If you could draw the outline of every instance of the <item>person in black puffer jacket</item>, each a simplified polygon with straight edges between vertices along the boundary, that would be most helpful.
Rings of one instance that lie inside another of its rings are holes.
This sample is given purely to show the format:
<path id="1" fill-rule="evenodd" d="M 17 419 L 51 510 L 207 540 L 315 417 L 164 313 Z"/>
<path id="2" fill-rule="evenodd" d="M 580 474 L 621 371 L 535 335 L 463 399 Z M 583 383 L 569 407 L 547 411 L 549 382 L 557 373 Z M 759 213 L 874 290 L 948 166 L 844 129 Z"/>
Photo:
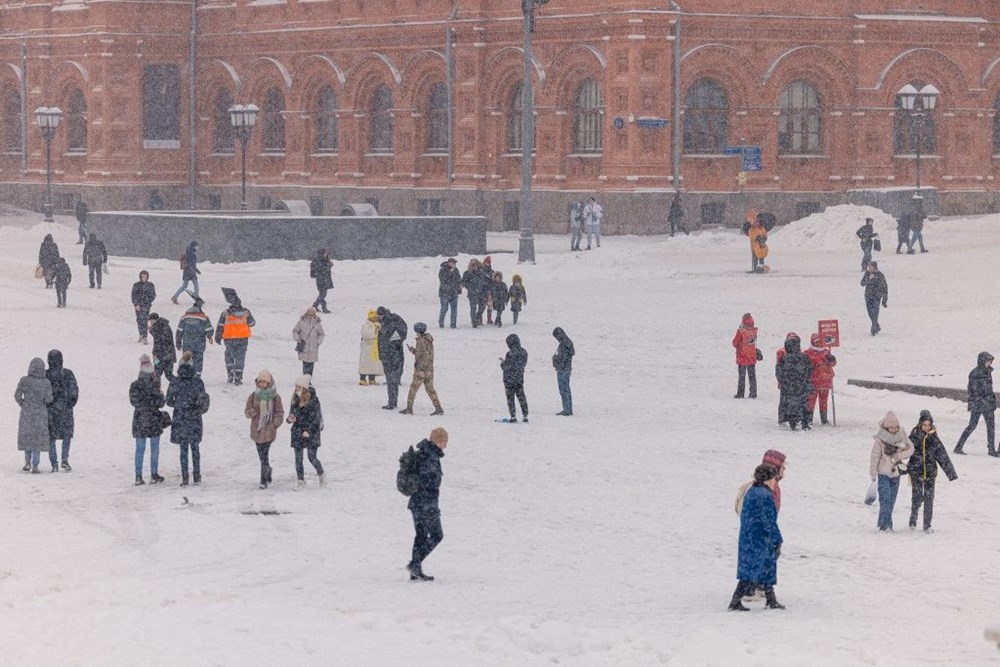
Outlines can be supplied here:
<path id="1" fill-rule="evenodd" d="M 385 374 L 388 402 L 383 408 L 387 410 L 397 409 L 398 393 L 404 366 L 404 342 L 408 333 L 408 325 L 401 317 L 383 306 L 379 306 L 376 311 L 381 325 L 378 332 L 378 350 Z"/>
<path id="2" fill-rule="evenodd" d="M 171 425 L 171 442 L 180 445 L 181 486 L 187 486 L 189 482 L 188 469 L 188 453 L 190 449 L 194 484 L 201 483 L 200 458 L 200 443 L 203 437 L 203 428 L 202 415 L 209 410 L 209 396 L 206 392 L 203 381 L 196 375 L 189 352 L 185 352 L 177 371 L 177 377 L 171 381 L 166 397 L 166 404 L 174 409 Z"/>
<path id="3" fill-rule="evenodd" d="M 800 349 L 800 338 L 796 335 L 790 334 L 786 339 L 784 346 L 785 353 L 776 364 L 776 375 L 780 389 L 779 410 L 779 421 L 788 421 L 791 430 L 795 431 L 800 421 L 804 430 L 811 430 L 807 407 L 808 398 L 813 389 L 811 377 L 813 368 L 811 361 Z"/>
<path id="4" fill-rule="evenodd" d="M 439 298 L 441 307 L 439 315 L 439 328 L 443 328 L 446 315 L 450 308 L 450 327 L 454 329 L 457 325 L 457 315 L 458 299 L 462 289 L 462 277 L 456 266 L 457 262 L 456 258 L 451 258 L 441 263 L 438 275 L 439 281 Z"/>
<path id="5" fill-rule="evenodd" d="M 444 428 L 438 427 L 433 429 L 429 437 L 416 445 L 417 462 L 416 466 L 419 483 L 417 491 L 409 498 L 408 507 L 412 514 L 415 531 L 415 536 L 411 554 L 411 559 L 406 568 L 410 573 L 410 580 L 434 581 L 433 577 L 422 572 L 422 563 L 443 539 L 439 505 L 439 491 L 443 475 L 441 461 L 448 442 L 448 433 Z"/>
<path id="6" fill-rule="evenodd" d="M 511 423 L 517 423 L 515 408 L 515 396 L 520 404 L 523 422 L 528 423 L 528 407 L 524 390 L 524 373 L 528 359 L 528 352 L 521 346 L 519 337 L 515 334 L 511 334 L 505 339 L 509 350 L 505 358 L 501 358 L 501 366 L 508 409 Z"/>
<path id="7" fill-rule="evenodd" d="M 135 440 L 135 486 L 146 484 L 142 476 L 145 452 L 148 441 L 150 448 L 150 477 L 153 484 L 160 483 L 165 479 L 158 474 L 158 462 L 160 437 L 163 431 L 163 424 L 160 410 L 165 406 L 165 399 L 158 380 L 154 375 L 153 365 L 148 355 L 144 354 L 140 356 L 140 370 L 138 378 L 130 385 L 129 392 L 130 402 L 134 409 L 132 424 L 132 434 Z"/>
<path id="8" fill-rule="evenodd" d="M 45 282 L 45 287 L 49 289 L 53 285 L 56 266 L 60 257 L 58 245 L 55 243 L 51 234 L 47 234 L 44 238 L 39 250 L 39 256 L 38 261 L 43 270 L 43 275 Z"/>
<path id="9" fill-rule="evenodd" d="M 156 379 L 158 382 L 163 374 L 169 381 L 173 378 L 173 367 L 176 362 L 176 351 L 173 330 L 169 321 L 165 318 L 160 317 L 157 313 L 150 313 L 149 318 L 149 332 L 153 339 L 152 353 Z"/>
<path id="10" fill-rule="evenodd" d="M 486 275 L 479 260 L 473 258 L 469 261 L 467 269 L 462 276 L 462 284 L 465 288 L 470 308 L 470 315 L 472 326 L 476 328 L 481 325 L 486 306 L 484 293 L 489 286 L 490 280 Z"/>
<path id="11" fill-rule="evenodd" d="M 933 532 L 931 526 L 933 515 L 934 493 L 937 470 L 940 465 L 950 482 L 957 479 L 957 474 L 936 431 L 931 414 L 927 409 L 920 412 L 919 424 L 911 430 L 909 437 L 914 446 L 914 452 L 910 458 L 907 466 L 912 489 L 911 513 L 909 523 L 911 530 L 916 527 L 919 510 L 922 504 L 924 508 L 923 519 L 923 531 Z"/>
<path id="12" fill-rule="evenodd" d="M 74 433 L 74 408 L 78 401 L 79 393 L 77 381 L 73 372 L 63 367 L 63 356 L 60 350 L 51 350 L 48 354 L 48 367 L 46 375 L 52 385 L 53 401 L 48 406 L 50 443 L 49 448 L 49 456 L 52 472 L 57 472 L 59 461 L 56 455 L 56 441 L 61 439 L 61 466 L 66 472 L 70 472 L 69 456 L 71 443 Z"/>
<path id="13" fill-rule="evenodd" d="M 138 342 L 148 345 L 148 322 L 150 318 L 151 305 L 155 301 L 156 295 L 155 286 L 149 280 L 149 272 L 143 269 L 139 274 L 139 280 L 133 285 L 131 293 L 131 301 L 134 307 L 139 336 Z"/>
<path id="14" fill-rule="evenodd" d="M 570 386 L 570 378 L 572 370 L 572 359 L 576 352 L 572 341 L 560 327 L 556 327 L 551 334 L 559 343 L 557 350 L 552 359 L 553 366 L 557 375 L 557 383 L 562 403 L 562 410 L 556 416 L 573 416 L 572 396 Z"/>
<path id="15" fill-rule="evenodd" d="M 992 363 L 994 358 L 989 352 L 981 352 L 978 356 L 976 367 L 969 373 L 967 391 L 967 408 L 970 413 L 970 417 L 968 425 L 963 432 L 954 450 L 956 454 L 964 455 L 963 446 L 977 426 L 981 415 L 986 423 L 988 452 L 989 456 L 997 457 L 998 453 L 995 444 L 995 425 L 994 414 L 997 408 L 996 396 L 993 390 L 992 373 Z"/>
<path id="16" fill-rule="evenodd" d="M 325 247 L 318 251 L 316 256 L 310 261 L 310 275 L 315 281 L 318 294 L 312 306 L 321 312 L 329 314 L 326 299 L 328 291 L 334 287 L 331 274 L 332 264 L 331 260 L 329 256 L 329 252 Z"/>
<path id="17" fill-rule="evenodd" d="M 295 466 L 299 486 L 305 486 L 303 458 L 304 449 L 318 476 L 320 486 L 325 486 L 326 480 L 323 466 L 317 456 L 317 451 L 321 444 L 321 432 L 323 428 L 322 408 L 314 388 L 311 387 L 311 375 L 302 375 L 296 380 L 294 392 L 290 400 L 289 414 L 286 420 L 291 425 L 291 446 L 295 452 Z"/>

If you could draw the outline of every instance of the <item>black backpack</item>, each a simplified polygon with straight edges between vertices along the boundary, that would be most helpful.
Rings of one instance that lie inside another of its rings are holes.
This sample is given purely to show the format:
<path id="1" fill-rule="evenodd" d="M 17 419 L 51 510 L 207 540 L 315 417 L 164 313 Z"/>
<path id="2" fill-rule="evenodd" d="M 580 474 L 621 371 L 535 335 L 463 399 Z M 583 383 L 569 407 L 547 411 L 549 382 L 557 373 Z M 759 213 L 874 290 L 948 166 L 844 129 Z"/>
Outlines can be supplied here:
<path id="1" fill-rule="evenodd" d="M 418 453 L 412 446 L 399 457 L 399 469 L 397 473 L 397 488 L 399 492 L 405 496 L 409 497 L 415 494 L 419 489 L 420 483 L 418 469 L 419 462 L 418 457 Z"/>

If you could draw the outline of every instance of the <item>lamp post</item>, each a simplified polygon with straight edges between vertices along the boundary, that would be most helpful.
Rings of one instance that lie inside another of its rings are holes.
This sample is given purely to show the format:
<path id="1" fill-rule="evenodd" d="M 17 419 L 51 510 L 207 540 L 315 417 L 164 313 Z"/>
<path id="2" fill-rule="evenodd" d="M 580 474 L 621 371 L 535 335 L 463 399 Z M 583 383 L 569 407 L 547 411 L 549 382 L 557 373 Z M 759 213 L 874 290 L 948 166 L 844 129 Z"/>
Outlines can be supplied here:
<path id="1" fill-rule="evenodd" d="M 260 108 L 253 104 L 241 105 L 237 104 L 229 108 L 231 123 L 241 144 L 241 199 L 240 210 L 247 210 L 246 195 L 246 149 Z"/>
<path id="2" fill-rule="evenodd" d="M 913 84 L 908 84 L 898 91 L 901 105 L 913 123 L 916 133 L 916 191 L 912 199 L 917 200 L 917 205 L 922 208 L 921 181 L 921 157 L 923 138 L 923 131 L 928 117 L 933 111 L 940 93 L 938 89 L 929 83 L 918 90 Z"/>
<path id="3" fill-rule="evenodd" d="M 43 222 L 53 222 L 53 212 L 51 178 L 51 143 L 59 124 L 63 112 L 57 107 L 38 107 L 35 111 L 36 120 L 42 137 L 46 145 L 46 197 L 43 207 Z"/>
<path id="4" fill-rule="evenodd" d="M 534 28 L 534 11 L 536 6 L 546 4 L 549 0 L 521 0 L 524 17 L 522 104 L 521 132 L 522 168 L 522 181 L 520 195 L 521 234 L 519 240 L 518 263 L 535 262 L 533 230 L 533 217 L 531 206 L 532 155 L 534 139 L 534 110 L 532 80 L 532 58 L 531 39 Z"/>

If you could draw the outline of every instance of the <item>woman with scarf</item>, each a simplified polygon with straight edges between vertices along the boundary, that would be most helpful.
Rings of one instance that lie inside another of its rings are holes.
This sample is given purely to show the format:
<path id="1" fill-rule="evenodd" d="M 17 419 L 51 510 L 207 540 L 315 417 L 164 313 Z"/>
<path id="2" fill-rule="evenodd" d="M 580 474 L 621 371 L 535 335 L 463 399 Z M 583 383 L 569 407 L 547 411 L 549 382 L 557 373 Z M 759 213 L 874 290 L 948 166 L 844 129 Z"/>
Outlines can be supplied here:
<path id="1" fill-rule="evenodd" d="M 277 429 L 283 424 L 284 412 L 281 399 L 277 392 L 271 372 L 265 369 L 258 374 L 255 382 L 256 388 L 246 400 L 245 415 L 250 421 L 250 437 L 256 445 L 261 467 L 259 489 L 265 489 L 272 480 L 272 469 L 269 463 L 269 449 L 276 437 Z"/>
<path id="2" fill-rule="evenodd" d="M 901 473 L 906 473 L 906 461 L 913 453 L 914 449 L 912 444 L 901 430 L 899 420 L 893 412 L 889 410 L 879 424 L 879 431 L 875 434 L 870 460 L 870 475 L 872 482 L 877 481 L 879 506 L 877 526 L 880 531 L 893 532 L 892 514 L 897 495 Z"/>
<path id="3" fill-rule="evenodd" d="M 359 385 L 379 385 L 375 377 L 384 375 L 384 370 L 379 356 L 378 345 L 378 333 L 380 326 L 380 321 L 376 310 L 368 310 L 367 319 L 361 330 L 361 336 L 359 362 Z"/>

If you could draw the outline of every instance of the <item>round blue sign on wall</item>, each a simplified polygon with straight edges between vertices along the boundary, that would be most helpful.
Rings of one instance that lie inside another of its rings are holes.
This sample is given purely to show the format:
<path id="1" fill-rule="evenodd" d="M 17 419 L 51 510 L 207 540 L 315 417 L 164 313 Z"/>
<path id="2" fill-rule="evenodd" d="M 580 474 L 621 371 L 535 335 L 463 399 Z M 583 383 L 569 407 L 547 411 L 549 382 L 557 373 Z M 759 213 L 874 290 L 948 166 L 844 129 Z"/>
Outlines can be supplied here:
<path id="1" fill-rule="evenodd" d="M 625 119 L 622 117 L 615 117 L 613 120 L 613 125 L 616 130 L 623 130 L 625 123 Z"/>

